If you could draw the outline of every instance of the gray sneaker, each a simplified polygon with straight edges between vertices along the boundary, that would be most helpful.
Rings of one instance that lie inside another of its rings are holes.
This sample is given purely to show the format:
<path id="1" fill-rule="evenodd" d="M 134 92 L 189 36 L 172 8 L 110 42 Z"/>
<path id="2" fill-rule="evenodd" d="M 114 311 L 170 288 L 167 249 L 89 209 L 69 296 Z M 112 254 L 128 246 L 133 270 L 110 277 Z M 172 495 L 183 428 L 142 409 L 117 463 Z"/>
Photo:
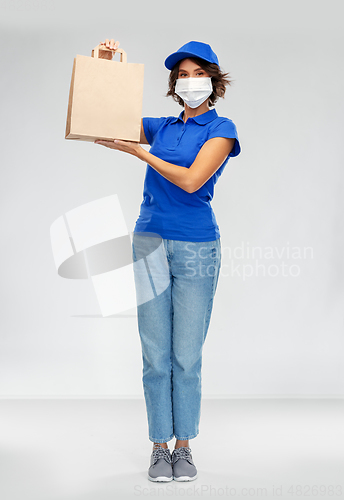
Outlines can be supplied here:
<path id="1" fill-rule="evenodd" d="M 197 479 L 197 470 L 193 462 L 191 452 L 191 448 L 187 447 L 182 447 L 173 450 L 172 455 L 173 478 L 177 481 L 191 481 Z"/>
<path id="2" fill-rule="evenodd" d="M 165 449 L 159 444 L 155 444 L 151 456 L 150 466 L 148 472 L 148 479 L 152 481 L 166 482 L 174 480 L 173 479 L 172 463 L 171 454 L 169 448 Z"/>

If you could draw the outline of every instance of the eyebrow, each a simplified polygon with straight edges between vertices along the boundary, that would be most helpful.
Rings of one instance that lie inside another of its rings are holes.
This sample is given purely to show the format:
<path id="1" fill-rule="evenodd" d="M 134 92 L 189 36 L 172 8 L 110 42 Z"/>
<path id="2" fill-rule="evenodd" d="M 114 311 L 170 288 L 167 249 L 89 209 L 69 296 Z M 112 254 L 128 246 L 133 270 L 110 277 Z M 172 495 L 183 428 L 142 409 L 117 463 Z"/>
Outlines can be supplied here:
<path id="1" fill-rule="evenodd" d="M 203 68 L 199 67 L 194 70 L 195 71 L 201 70 L 204 71 Z M 180 72 L 184 71 L 182 72 L 188 72 L 184 69 L 179 69 L 179 73 Z"/>

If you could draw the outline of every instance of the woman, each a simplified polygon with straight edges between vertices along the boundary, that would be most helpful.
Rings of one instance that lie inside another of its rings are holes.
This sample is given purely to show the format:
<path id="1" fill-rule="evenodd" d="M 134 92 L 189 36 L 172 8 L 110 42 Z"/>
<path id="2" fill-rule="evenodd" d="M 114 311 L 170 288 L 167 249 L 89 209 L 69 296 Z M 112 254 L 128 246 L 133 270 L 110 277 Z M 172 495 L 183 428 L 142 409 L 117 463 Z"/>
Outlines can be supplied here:
<path id="1" fill-rule="evenodd" d="M 193 462 L 189 440 L 198 436 L 201 405 L 201 379 L 202 351 L 208 328 L 221 265 L 221 249 L 219 228 L 210 203 L 213 197 L 214 186 L 230 157 L 239 155 L 240 149 L 236 127 L 232 121 L 218 116 L 213 106 L 219 97 L 223 97 L 230 81 L 220 69 L 218 58 L 209 45 L 201 42 L 191 41 L 165 59 L 165 66 L 170 70 L 168 95 L 185 108 L 178 117 L 142 118 L 140 143 L 119 140 L 94 142 L 133 155 L 147 163 L 143 199 L 133 235 L 133 256 L 137 297 L 141 294 L 141 300 L 137 302 L 138 324 L 142 347 L 143 367 L 143 383 L 149 429 L 149 439 L 154 443 L 147 477 L 153 481 L 189 481 L 197 478 L 197 470 Z M 102 44 L 115 52 L 118 47 L 118 42 L 106 39 Z M 175 448 L 171 456 L 167 442 L 176 436 Z M 149 153 L 140 144 L 150 144 Z M 144 260 L 146 267 L 139 266 Z"/>

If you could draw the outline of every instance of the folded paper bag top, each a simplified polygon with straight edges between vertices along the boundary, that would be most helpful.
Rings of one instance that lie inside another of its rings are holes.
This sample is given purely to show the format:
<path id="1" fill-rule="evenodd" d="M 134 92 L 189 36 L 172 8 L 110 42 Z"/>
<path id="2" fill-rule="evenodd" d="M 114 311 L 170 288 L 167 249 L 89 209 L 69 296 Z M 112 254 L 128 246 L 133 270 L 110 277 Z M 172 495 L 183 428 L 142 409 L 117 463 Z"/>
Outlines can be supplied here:
<path id="1" fill-rule="evenodd" d="M 123 49 L 117 49 L 121 56 L 120 61 L 109 60 L 99 58 L 100 44 L 92 50 L 92 56 L 75 55 L 70 86 L 65 138 L 93 142 L 97 139 L 109 140 L 118 139 L 139 142 L 140 138 L 144 74 L 144 64 L 127 63 L 127 55 Z M 107 50 L 102 47 L 101 50 Z"/>

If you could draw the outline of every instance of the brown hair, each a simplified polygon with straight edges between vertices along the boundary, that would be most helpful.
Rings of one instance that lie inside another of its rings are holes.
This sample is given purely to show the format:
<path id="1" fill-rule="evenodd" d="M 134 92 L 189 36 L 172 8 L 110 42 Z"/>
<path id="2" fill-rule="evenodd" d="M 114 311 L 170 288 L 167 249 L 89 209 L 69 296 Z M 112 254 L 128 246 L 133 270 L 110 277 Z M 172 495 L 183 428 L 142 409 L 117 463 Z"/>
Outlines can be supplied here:
<path id="1" fill-rule="evenodd" d="M 189 59 L 200 66 L 203 70 L 207 72 L 212 79 L 213 88 L 213 92 L 209 97 L 209 107 L 213 106 L 217 101 L 219 97 L 224 97 L 226 90 L 226 85 L 231 85 L 232 80 L 229 79 L 229 73 L 223 73 L 217 64 L 211 63 L 199 58 L 195 57 L 191 57 L 187 59 Z M 168 83 L 169 87 L 166 96 L 172 96 L 172 98 L 182 106 L 184 107 L 184 102 L 180 96 L 175 93 L 175 85 L 178 78 L 179 68 L 181 61 L 178 61 L 172 69 L 170 73 Z"/>

